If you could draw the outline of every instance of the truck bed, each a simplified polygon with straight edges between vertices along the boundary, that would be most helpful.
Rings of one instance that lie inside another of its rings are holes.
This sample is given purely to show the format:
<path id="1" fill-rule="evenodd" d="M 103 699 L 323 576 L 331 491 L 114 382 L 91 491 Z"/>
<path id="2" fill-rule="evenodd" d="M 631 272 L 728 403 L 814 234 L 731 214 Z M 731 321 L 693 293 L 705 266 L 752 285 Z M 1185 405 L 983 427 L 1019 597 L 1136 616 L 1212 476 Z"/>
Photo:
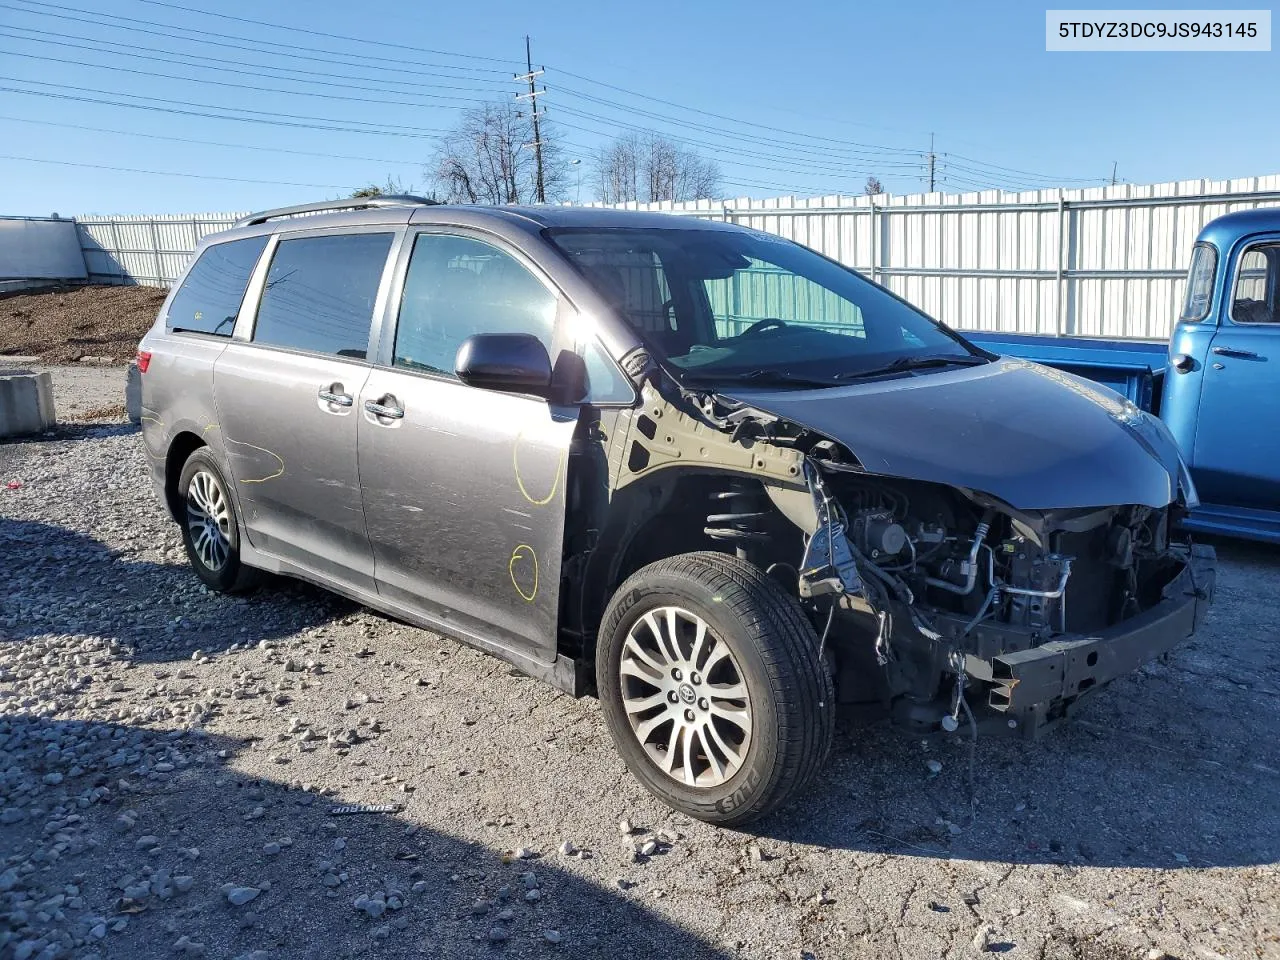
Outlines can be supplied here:
<path id="1" fill-rule="evenodd" d="M 1168 351 L 1166 341 L 1117 340 L 1029 335 L 1001 332 L 973 332 L 963 331 L 963 335 L 976 345 L 996 354 L 1030 360 L 1077 374 L 1115 390 L 1143 409 L 1154 412 L 1157 408 Z"/>

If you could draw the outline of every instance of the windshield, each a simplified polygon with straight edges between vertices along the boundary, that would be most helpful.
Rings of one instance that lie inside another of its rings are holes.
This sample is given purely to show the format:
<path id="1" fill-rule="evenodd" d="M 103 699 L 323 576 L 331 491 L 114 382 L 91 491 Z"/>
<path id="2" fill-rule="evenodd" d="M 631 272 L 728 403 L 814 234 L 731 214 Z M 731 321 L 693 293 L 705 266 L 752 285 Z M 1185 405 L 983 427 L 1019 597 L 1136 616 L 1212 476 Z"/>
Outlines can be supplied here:
<path id="1" fill-rule="evenodd" d="M 793 381 L 800 386 L 907 368 L 978 362 L 986 356 L 903 301 L 859 275 L 797 244 L 762 233 L 713 230 L 620 228 L 548 230 L 548 236 L 598 290 L 684 380 L 754 380 Z"/>

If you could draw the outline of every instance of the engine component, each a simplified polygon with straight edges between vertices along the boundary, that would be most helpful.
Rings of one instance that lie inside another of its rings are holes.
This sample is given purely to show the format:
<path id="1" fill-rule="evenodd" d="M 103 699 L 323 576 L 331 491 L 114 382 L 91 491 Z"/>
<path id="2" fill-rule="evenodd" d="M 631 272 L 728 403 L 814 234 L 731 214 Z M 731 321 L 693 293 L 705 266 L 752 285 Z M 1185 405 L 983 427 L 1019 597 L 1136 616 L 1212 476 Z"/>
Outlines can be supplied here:
<path id="1" fill-rule="evenodd" d="M 999 584 L 1000 592 L 1009 598 L 1008 623 L 1038 629 L 1054 627 L 1065 631 L 1065 592 L 1071 569 L 1072 557 L 1054 553 L 1045 553 L 1032 542 L 1019 538 L 1001 543 L 1000 550 L 1007 559 L 1007 582 Z"/>
<path id="2" fill-rule="evenodd" d="M 898 556 L 907 547 L 908 541 L 906 531 L 894 518 L 892 514 L 886 511 L 868 511 L 855 516 L 850 523 L 850 532 L 861 551 L 873 560 L 891 559 Z"/>
<path id="3" fill-rule="evenodd" d="M 990 528 L 994 513 L 988 510 L 984 515 L 982 521 L 977 525 L 968 555 L 959 562 L 949 558 L 940 565 L 941 577 L 927 577 L 926 582 L 931 585 L 950 592 L 963 595 L 971 594 L 976 584 L 979 570 L 978 556 Z"/>

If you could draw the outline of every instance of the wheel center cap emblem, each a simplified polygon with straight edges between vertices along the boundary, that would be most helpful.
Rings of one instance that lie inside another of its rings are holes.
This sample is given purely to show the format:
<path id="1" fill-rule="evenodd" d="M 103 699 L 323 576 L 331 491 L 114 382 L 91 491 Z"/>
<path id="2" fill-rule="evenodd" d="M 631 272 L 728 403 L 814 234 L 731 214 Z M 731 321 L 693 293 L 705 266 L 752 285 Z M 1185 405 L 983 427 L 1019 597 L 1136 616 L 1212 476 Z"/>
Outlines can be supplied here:
<path id="1" fill-rule="evenodd" d="M 687 704 L 693 704 L 696 698 L 696 694 L 692 687 L 687 684 L 681 684 L 678 690 L 679 695 L 682 701 Z"/>

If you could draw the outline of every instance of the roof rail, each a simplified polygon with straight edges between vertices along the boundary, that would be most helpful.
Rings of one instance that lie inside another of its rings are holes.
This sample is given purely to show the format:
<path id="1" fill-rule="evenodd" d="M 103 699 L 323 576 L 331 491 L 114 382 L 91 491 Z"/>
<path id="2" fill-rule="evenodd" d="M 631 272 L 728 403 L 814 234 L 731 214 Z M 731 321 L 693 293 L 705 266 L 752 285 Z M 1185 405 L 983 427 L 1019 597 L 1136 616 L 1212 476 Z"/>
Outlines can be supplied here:
<path id="1" fill-rule="evenodd" d="M 261 224 L 271 220 L 307 214 L 331 211 L 358 210 L 374 208 L 425 205 L 437 205 L 440 201 L 414 195 L 399 194 L 318 202 L 277 208 L 254 213 L 236 222 L 234 226 L 239 227 Z"/>

